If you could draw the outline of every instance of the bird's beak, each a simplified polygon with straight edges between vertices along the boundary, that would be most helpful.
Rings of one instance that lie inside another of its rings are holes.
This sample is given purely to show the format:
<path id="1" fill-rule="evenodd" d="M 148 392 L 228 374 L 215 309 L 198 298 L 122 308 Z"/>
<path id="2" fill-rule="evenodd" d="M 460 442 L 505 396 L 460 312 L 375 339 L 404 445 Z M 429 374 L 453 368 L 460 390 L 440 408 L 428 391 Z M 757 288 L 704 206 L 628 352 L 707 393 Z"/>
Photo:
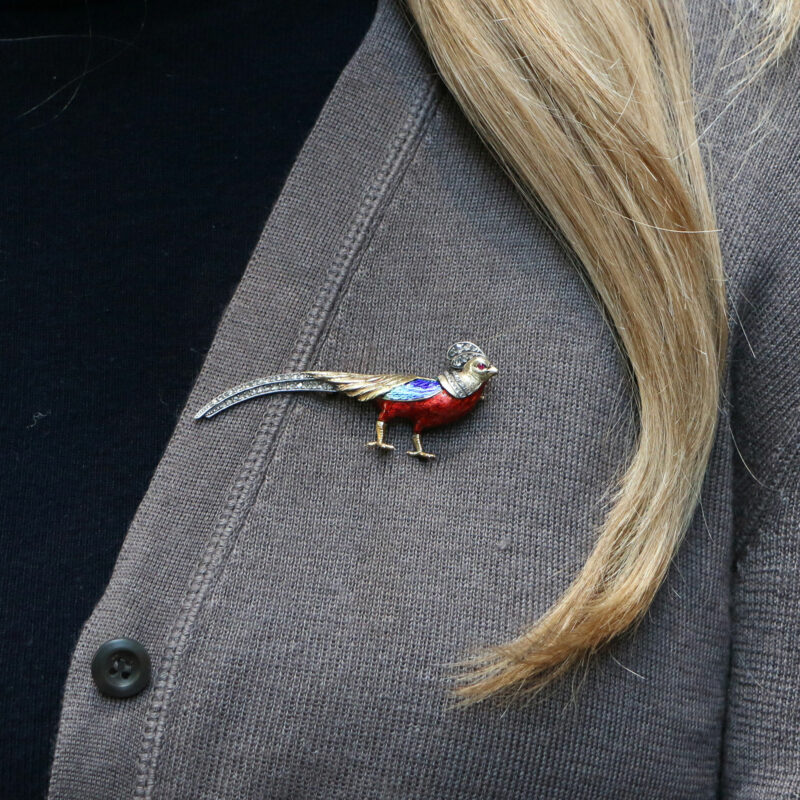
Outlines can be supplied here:
<path id="1" fill-rule="evenodd" d="M 498 369 L 494 366 L 490 366 L 487 371 L 487 372 L 490 378 L 494 376 L 498 373 Z"/>

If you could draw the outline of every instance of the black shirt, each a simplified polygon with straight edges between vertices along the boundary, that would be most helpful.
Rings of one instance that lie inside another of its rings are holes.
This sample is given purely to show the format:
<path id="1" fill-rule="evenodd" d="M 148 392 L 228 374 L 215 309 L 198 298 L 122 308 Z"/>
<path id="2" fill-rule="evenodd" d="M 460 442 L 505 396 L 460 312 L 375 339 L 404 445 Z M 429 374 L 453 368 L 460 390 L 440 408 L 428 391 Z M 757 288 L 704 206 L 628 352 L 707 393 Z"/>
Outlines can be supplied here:
<path id="1" fill-rule="evenodd" d="M 0 606 L 3 610 L 0 794 L 17 800 L 44 796 L 61 693 L 77 632 L 105 587 L 126 530 L 154 470 L 225 307 L 296 154 L 340 72 L 362 38 L 374 14 L 374 0 L 282 3 L 245 0 L 149 3 L 144 0 L 108 2 L 18 4 L 0 13 L 2 166 L 0 232 L 0 295 L 3 343 L 0 508 L 4 556 L 0 564 Z"/>

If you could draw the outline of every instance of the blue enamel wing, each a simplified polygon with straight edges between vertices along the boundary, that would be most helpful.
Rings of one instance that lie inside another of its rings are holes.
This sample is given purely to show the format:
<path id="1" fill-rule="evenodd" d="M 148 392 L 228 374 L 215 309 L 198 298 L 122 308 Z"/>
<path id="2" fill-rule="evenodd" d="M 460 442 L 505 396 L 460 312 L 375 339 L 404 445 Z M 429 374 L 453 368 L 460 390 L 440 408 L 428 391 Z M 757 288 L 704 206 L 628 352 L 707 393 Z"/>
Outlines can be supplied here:
<path id="1" fill-rule="evenodd" d="M 393 388 L 387 393 L 383 395 L 384 399 L 397 402 L 411 402 L 426 399 L 434 396 L 442 391 L 442 386 L 438 380 L 422 378 L 416 378 Z"/>

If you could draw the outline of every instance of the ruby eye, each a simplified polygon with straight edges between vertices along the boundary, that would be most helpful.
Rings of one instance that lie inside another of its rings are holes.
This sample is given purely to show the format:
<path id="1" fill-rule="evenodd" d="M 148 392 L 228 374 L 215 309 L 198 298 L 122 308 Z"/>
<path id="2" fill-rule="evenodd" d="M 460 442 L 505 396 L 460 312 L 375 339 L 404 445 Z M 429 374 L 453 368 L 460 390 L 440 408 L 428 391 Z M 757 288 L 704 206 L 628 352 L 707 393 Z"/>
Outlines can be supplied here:
<path id="1" fill-rule="evenodd" d="M 486 364 L 482 363 L 479 363 L 476 367 L 480 370 L 485 370 L 486 368 Z"/>

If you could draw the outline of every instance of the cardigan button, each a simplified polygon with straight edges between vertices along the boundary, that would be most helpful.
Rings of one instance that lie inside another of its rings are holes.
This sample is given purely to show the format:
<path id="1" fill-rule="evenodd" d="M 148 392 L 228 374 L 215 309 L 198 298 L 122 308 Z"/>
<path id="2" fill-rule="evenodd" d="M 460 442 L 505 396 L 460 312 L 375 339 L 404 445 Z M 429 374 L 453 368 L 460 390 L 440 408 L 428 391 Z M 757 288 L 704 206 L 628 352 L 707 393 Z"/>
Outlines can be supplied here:
<path id="1" fill-rule="evenodd" d="M 128 698 L 140 693 L 150 683 L 151 671 L 150 657 L 141 643 L 129 638 L 117 638 L 105 642 L 96 651 L 91 667 L 92 677 L 99 691 L 105 695 L 117 698 Z"/>

